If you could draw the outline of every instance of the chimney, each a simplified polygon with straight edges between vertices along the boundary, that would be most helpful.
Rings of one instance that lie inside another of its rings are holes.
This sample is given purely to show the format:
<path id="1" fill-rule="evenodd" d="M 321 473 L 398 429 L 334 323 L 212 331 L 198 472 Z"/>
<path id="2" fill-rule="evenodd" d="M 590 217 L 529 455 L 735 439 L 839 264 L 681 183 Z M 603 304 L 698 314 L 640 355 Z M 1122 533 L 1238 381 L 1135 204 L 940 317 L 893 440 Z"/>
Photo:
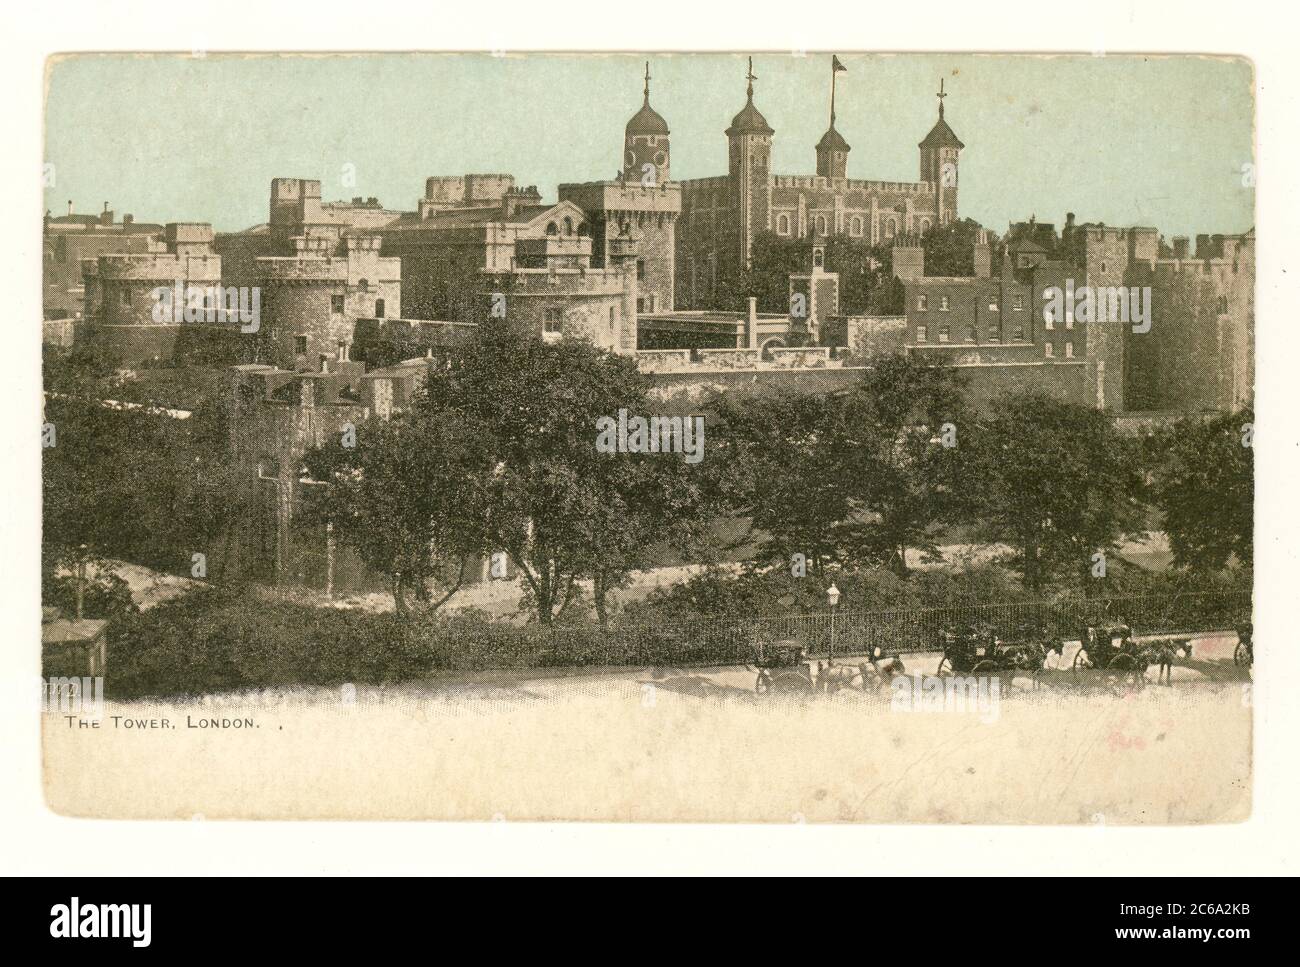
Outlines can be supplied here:
<path id="1" fill-rule="evenodd" d="M 74 214 L 73 201 L 68 199 L 67 204 L 67 215 L 70 217 Z"/>
<path id="2" fill-rule="evenodd" d="M 909 236 L 901 235 L 896 237 L 892 250 L 892 258 L 893 274 L 900 280 L 918 279 L 924 275 L 924 251 L 918 240 Z"/>
<path id="3" fill-rule="evenodd" d="M 1172 241 L 1173 251 L 1173 258 L 1180 260 L 1186 260 L 1189 256 L 1189 238 L 1185 236 L 1175 236 Z M 1198 249 L 1201 244 L 1200 237 L 1198 237 Z"/>
<path id="4" fill-rule="evenodd" d="M 973 248 L 973 275 L 978 278 L 988 278 L 991 274 L 991 248 L 989 244 L 987 230 L 979 228 Z"/>

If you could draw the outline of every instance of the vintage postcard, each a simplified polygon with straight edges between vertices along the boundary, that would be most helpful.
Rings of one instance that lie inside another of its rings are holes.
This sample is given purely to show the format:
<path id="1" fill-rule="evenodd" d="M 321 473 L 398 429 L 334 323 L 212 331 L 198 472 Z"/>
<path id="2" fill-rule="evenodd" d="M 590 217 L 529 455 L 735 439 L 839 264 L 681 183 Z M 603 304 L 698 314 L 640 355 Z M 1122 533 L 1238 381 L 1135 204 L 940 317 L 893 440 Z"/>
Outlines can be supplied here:
<path id="1" fill-rule="evenodd" d="M 46 62 L 44 143 L 41 716 L 45 802 L 59 815 L 124 819 L 365 819 L 1170 825 L 1244 822 L 1252 812 L 1255 205 L 1254 67 L 1245 57 L 1200 55 L 822 52 L 707 53 L 69 53 Z"/>

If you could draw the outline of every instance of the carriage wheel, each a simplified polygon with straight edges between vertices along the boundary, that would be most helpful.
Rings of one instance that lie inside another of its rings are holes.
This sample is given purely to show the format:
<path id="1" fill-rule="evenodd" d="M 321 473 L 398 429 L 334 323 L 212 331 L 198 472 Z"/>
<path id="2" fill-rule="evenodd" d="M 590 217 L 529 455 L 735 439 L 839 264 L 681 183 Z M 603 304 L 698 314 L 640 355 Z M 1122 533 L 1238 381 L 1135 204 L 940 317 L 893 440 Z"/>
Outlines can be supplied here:
<path id="1" fill-rule="evenodd" d="M 1076 680 L 1081 680 L 1086 676 L 1086 672 L 1094 670 L 1096 666 L 1091 660 L 1086 649 L 1080 647 L 1073 660 L 1072 667 L 1072 671 Z"/>
<path id="2" fill-rule="evenodd" d="M 953 665 L 949 657 L 945 655 L 940 662 L 936 672 L 936 676 L 940 677 L 953 674 Z"/>
<path id="3" fill-rule="evenodd" d="M 1112 657 L 1106 668 L 1106 676 L 1108 685 L 1120 691 L 1128 690 L 1141 687 L 1145 682 L 1145 665 L 1134 656 L 1129 654 L 1122 653 Z"/>
<path id="4" fill-rule="evenodd" d="M 1233 657 L 1234 665 L 1238 667 L 1251 667 L 1253 664 L 1253 649 L 1242 642 L 1238 642 Z"/>

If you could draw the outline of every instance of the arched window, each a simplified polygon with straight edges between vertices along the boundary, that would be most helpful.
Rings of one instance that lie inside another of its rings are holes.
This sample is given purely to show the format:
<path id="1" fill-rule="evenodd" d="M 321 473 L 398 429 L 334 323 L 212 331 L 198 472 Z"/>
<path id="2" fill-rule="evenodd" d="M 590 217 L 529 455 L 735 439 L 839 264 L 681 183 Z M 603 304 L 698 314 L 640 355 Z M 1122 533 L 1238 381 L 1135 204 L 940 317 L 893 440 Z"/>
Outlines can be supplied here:
<path id="1" fill-rule="evenodd" d="M 368 279 L 362 278 L 358 284 L 360 289 L 363 294 L 368 291 Z"/>
<path id="2" fill-rule="evenodd" d="M 886 223 L 886 237 L 893 238 L 897 232 L 897 223 L 895 218 L 889 218 Z"/>
<path id="3" fill-rule="evenodd" d="M 549 236 L 557 236 L 559 232 L 558 226 L 553 221 L 547 224 L 546 233 Z"/>
<path id="4" fill-rule="evenodd" d="M 826 220 L 824 216 L 818 215 L 815 221 L 815 228 L 816 234 L 821 235 L 827 234 L 826 229 Z"/>
<path id="5" fill-rule="evenodd" d="M 851 221 L 851 234 L 856 237 L 860 237 L 862 235 L 863 223 L 862 218 L 858 216 L 854 216 Z"/>
<path id="6" fill-rule="evenodd" d="M 929 232 L 931 227 L 931 223 L 929 219 L 921 219 L 919 226 L 919 232 L 923 235 Z"/>
<path id="7" fill-rule="evenodd" d="M 376 300 L 374 314 L 376 318 L 385 318 L 385 300 L 381 298 Z"/>
<path id="8" fill-rule="evenodd" d="M 790 221 L 788 215 L 783 214 L 778 217 L 777 226 L 778 233 L 782 235 L 789 235 L 790 231 Z"/>

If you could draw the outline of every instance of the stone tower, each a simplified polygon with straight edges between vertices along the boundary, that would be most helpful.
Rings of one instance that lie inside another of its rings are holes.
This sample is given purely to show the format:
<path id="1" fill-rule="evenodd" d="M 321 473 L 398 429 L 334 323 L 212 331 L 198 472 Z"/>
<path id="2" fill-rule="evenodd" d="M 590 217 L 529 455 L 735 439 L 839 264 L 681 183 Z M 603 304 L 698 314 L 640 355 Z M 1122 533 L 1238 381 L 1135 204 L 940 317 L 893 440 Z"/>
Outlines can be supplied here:
<path id="1" fill-rule="evenodd" d="M 837 72 L 846 70 L 835 55 L 833 57 L 829 128 L 816 145 L 816 172 L 819 177 L 842 179 L 846 177 L 847 155 L 851 148 L 835 127 L 835 85 Z"/>
<path id="2" fill-rule="evenodd" d="M 753 103 L 753 84 L 752 57 L 747 74 L 747 103 L 733 119 L 726 133 L 729 145 L 729 176 L 732 190 L 735 194 L 738 214 L 738 251 L 744 265 L 749 265 L 754 234 L 769 228 L 771 196 L 771 144 L 774 131 Z"/>
<path id="3" fill-rule="evenodd" d="M 668 182 L 670 178 L 670 161 L 669 128 L 665 120 L 651 106 L 649 100 L 650 71 L 648 61 L 645 68 L 644 105 L 628 122 L 625 129 L 623 181 L 648 187 Z"/>
<path id="4" fill-rule="evenodd" d="M 964 146 L 944 119 L 943 99 L 948 95 L 944 92 L 942 79 L 937 96 L 939 100 L 938 119 L 935 125 L 918 146 L 920 150 L 920 180 L 935 185 L 938 224 L 943 224 L 955 219 L 957 215 L 958 167 L 958 156 Z"/>

